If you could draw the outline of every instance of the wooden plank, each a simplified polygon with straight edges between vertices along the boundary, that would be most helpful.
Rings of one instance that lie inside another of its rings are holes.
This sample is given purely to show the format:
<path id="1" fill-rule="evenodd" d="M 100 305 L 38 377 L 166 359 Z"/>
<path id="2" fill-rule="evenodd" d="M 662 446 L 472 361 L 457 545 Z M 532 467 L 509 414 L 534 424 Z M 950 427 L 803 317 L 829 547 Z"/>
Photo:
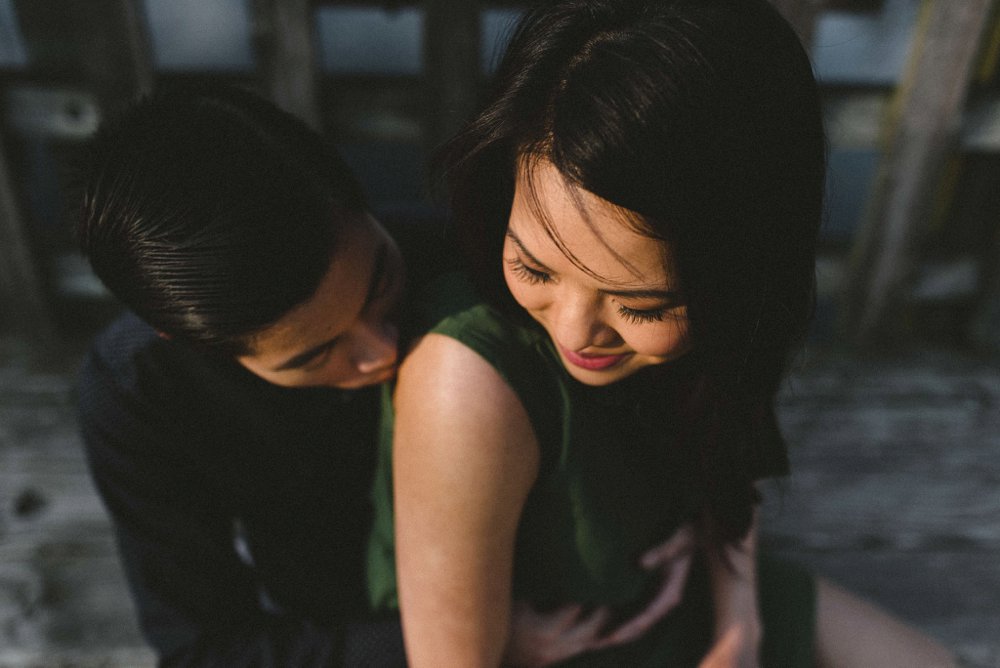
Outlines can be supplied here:
<path id="1" fill-rule="evenodd" d="M 859 343 L 896 335 L 905 306 L 904 293 L 918 262 L 920 237 L 929 222 L 941 170 L 960 139 L 963 104 L 976 67 L 976 56 L 996 0 L 968 0 L 958 3 L 943 0 L 925 0 L 913 40 L 908 72 L 896 91 L 896 118 L 890 123 L 871 201 L 855 241 L 842 312 L 844 333 Z"/>
<path id="2" fill-rule="evenodd" d="M 824 125 L 831 147 L 839 149 L 873 149 L 877 147 L 881 132 L 882 120 L 885 116 L 890 97 L 889 93 L 880 91 L 860 90 L 825 92 L 823 102 Z"/>
<path id="3" fill-rule="evenodd" d="M 433 149 L 455 134 L 476 109 L 478 88 L 480 81 L 480 0 L 425 0 L 424 62 L 429 98 L 427 122 L 427 145 Z"/>
<path id="4" fill-rule="evenodd" d="M 68 82 L 91 89 L 103 109 L 120 103 L 152 85 L 152 70 L 138 13 L 133 0 L 16 0 L 16 10 L 29 55 L 29 77 Z M 41 345 L 55 341 L 51 299 L 54 292 L 44 283 L 42 267 L 51 265 L 50 258 L 37 257 L 35 253 L 54 253 L 53 248 L 35 248 L 31 243 L 30 225 L 35 224 L 27 212 L 17 208 L 23 194 L 16 191 L 0 146 L 0 266 L 0 306 L 3 310 L 2 325 L 8 329 L 33 338 Z"/>
<path id="5" fill-rule="evenodd" d="M 779 396 L 779 417 L 791 450 L 792 476 L 786 480 L 765 485 L 761 544 L 897 613 L 959 653 L 966 667 L 994 668 L 1000 664 L 1000 645 L 993 630 L 1000 624 L 1000 563 L 994 557 L 1000 547 L 1000 500 L 995 492 L 1000 475 L 1000 417 L 994 408 L 1000 400 L 1000 369 L 997 360 L 930 350 L 909 351 L 893 357 L 813 353 L 805 356 Z"/>
<path id="6" fill-rule="evenodd" d="M 96 93 L 103 108 L 118 105 L 151 88 L 153 81 L 153 70 L 148 40 L 136 0 L 15 0 L 22 33 L 28 46 L 31 76 L 82 83 Z"/>
<path id="7" fill-rule="evenodd" d="M 3 143 L 0 138 L 0 330 L 30 340 L 36 340 L 42 348 L 48 348 L 55 338 L 55 329 L 40 271 L 26 233 L 25 221 L 21 214 L 19 199 L 12 182 L 5 155 Z"/>
<path id="8" fill-rule="evenodd" d="M 987 280 L 978 306 L 970 321 L 969 328 L 969 337 L 980 350 L 991 352 L 1000 352 L 1000 271 L 993 269 Z M 987 260 L 992 260 L 993 267 L 1000 265 L 1000 249 L 995 249 L 987 256 Z"/>
<path id="9" fill-rule="evenodd" d="M 320 116 L 317 101 L 317 75 L 318 71 L 313 21 L 313 3 L 309 0 L 254 0 L 255 47 L 258 59 L 258 69 L 271 99 L 281 108 L 299 117 L 315 129 L 320 129 Z"/>
<path id="10" fill-rule="evenodd" d="M 78 22 L 76 30 L 83 34 L 82 47 L 85 79 L 98 95 L 105 110 L 149 91 L 153 88 L 154 78 L 151 50 L 148 37 L 137 6 L 139 0 L 104 0 L 97 2 L 90 0 L 76 1 L 74 5 Z"/>
<path id="11" fill-rule="evenodd" d="M 761 544 L 874 600 L 957 650 L 969 668 L 996 668 L 1000 663 L 1000 559 L 1000 499 L 996 493 L 1000 469 L 1000 360 L 933 350 L 902 350 L 893 358 L 815 349 L 802 356 L 778 400 L 779 417 L 791 450 L 792 476 L 780 485 L 766 485 Z M 111 529 L 87 477 L 73 416 L 72 360 L 60 370 L 39 371 L 0 340 L 0 666 L 152 666 L 151 653 L 142 649 L 126 587 L 114 557 Z M 32 502 L 23 495 L 31 490 L 42 502 Z"/>
<path id="12" fill-rule="evenodd" d="M 826 3 L 826 0 L 771 0 L 772 4 L 778 9 L 795 30 L 807 51 L 811 48 L 817 16 Z"/>
<path id="13" fill-rule="evenodd" d="M 117 554 L 111 524 L 89 477 L 75 419 L 73 390 L 75 361 L 58 369 L 42 370 L 26 355 L 24 345 L 0 346 L 0 666 L 97 666 L 130 668 L 156 665 L 151 651 L 144 647 Z"/>

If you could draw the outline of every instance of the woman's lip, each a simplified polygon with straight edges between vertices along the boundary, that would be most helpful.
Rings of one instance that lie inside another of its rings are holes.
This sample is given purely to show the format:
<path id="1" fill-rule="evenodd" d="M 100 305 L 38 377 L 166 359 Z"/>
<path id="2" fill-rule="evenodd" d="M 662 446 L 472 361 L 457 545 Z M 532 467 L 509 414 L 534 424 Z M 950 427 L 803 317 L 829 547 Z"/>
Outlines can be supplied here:
<path id="1" fill-rule="evenodd" d="M 627 356 L 626 354 L 608 355 L 587 355 L 571 351 L 561 346 L 559 346 L 562 353 L 566 360 L 572 364 L 581 368 L 589 370 L 601 370 L 606 369 L 617 364 Z"/>

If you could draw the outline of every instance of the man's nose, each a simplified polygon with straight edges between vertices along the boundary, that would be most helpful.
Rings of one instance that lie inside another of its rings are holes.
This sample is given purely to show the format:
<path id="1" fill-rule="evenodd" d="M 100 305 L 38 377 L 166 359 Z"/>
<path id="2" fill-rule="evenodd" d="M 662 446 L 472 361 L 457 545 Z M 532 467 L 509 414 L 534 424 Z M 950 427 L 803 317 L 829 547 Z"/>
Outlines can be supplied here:
<path id="1" fill-rule="evenodd" d="M 379 371 L 395 364 L 398 357 L 398 328 L 394 323 L 387 321 L 380 321 L 371 323 L 360 323 L 358 334 L 355 341 L 355 348 L 353 360 L 355 366 L 361 373 L 369 373 Z"/>

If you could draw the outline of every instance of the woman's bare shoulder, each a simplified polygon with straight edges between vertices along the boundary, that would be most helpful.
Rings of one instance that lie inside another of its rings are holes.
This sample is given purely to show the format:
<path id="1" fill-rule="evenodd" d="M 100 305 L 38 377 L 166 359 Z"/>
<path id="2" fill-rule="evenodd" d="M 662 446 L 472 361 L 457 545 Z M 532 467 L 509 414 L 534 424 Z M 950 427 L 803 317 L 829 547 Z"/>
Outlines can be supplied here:
<path id="1" fill-rule="evenodd" d="M 426 455 L 432 450 L 443 455 L 447 453 L 504 460 L 515 457 L 537 463 L 537 442 L 526 410 L 518 396 L 494 367 L 476 352 L 456 339 L 440 334 L 428 334 L 419 341 L 401 365 L 394 400 L 396 411 L 396 449 L 419 443 L 419 450 Z"/>
<path id="2" fill-rule="evenodd" d="M 478 353 L 463 343 L 447 335 L 432 333 L 422 337 L 411 350 L 400 367 L 396 392 L 418 391 L 428 398 L 432 397 L 449 405 L 457 404 L 467 407 L 478 404 L 488 405 L 499 400 L 509 407 L 510 402 L 521 404 L 515 393 L 494 366 Z"/>

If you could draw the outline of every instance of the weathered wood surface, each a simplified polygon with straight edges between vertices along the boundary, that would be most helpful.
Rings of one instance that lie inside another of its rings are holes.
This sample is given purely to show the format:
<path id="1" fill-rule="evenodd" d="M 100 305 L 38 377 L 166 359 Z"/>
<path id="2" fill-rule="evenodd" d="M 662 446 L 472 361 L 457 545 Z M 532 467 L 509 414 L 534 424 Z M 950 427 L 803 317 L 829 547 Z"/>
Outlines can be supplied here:
<path id="1" fill-rule="evenodd" d="M 255 0 L 252 4 L 254 13 L 255 43 L 261 76 L 273 102 L 283 109 L 299 117 L 315 129 L 321 129 L 319 106 L 317 102 L 317 79 L 318 67 L 316 59 L 315 29 L 313 23 L 313 2 L 309 0 Z"/>
<path id="2" fill-rule="evenodd" d="M 792 26 L 807 49 L 811 46 L 815 29 L 816 19 L 820 11 L 826 3 L 825 0 L 772 0 L 772 3 Z"/>
<path id="3" fill-rule="evenodd" d="M 106 667 L 137 668 L 153 665 L 153 658 L 140 639 L 105 514 L 89 479 L 75 424 L 72 392 L 74 357 L 45 371 L 37 369 L 24 346 L 0 345 L 0 668 Z"/>
<path id="4" fill-rule="evenodd" d="M 40 270 L 30 243 L 19 199 L 7 161 L 4 145 L 0 140 L 0 331 L 12 335 L 30 334 L 48 341 L 54 340 L 54 324 Z"/>
<path id="5" fill-rule="evenodd" d="M 939 351 L 911 351 L 890 357 L 814 354 L 792 378 L 781 400 L 780 416 L 791 446 L 793 476 L 780 487 L 771 485 L 764 513 L 765 543 L 877 602 L 944 641 L 973 666 L 1000 666 L 1000 500 L 1000 367 L 996 359 L 984 359 Z"/>
<path id="6" fill-rule="evenodd" d="M 426 124 L 428 149 L 433 150 L 458 131 L 475 110 L 480 79 L 480 0 L 426 0 L 423 4 L 426 15 L 424 30 L 424 63 L 428 97 Z"/>
<path id="7" fill-rule="evenodd" d="M 139 3 L 134 0 L 13 0 L 19 27 L 29 49 L 30 77 L 43 80 L 70 81 L 96 94 L 103 110 L 111 109 L 152 88 L 155 78 L 151 52 Z"/>
<path id="8" fill-rule="evenodd" d="M 970 667 L 1000 668 L 1000 410 L 1000 359 L 980 359 L 943 351 L 908 351 L 892 358 L 866 357 L 823 351 L 810 354 L 793 376 L 781 398 L 781 418 L 792 446 L 794 475 L 780 487 L 768 486 L 762 542 L 883 605 L 955 648 Z M 88 478 L 73 418 L 72 376 L 76 355 L 41 370 L 27 361 L 29 349 L 0 341 L 0 668 L 71 666 L 139 667 L 152 665 L 152 657 L 142 646 L 114 550 L 110 528 Z"/>
<path id="9" fill-rule="evenodd" d="M 844 331 L 860 341 L 884 339 L 898 333 L 890 331 L 906 320 L 899 315 L 905 306 L 905 290 L 910 284 L 922 249 L 919 244 L 931 220 L 942 170 L 959 143 L 963 110 L 984 35 L 996 0 L 966 0 L 958 3 L 947 0 L 926 0 L 913 37 L 907 72 L 895 92 L 895 112 L 887 124 L 885 146 L 865 219 L 855 239 L 843 320 Z"/>

